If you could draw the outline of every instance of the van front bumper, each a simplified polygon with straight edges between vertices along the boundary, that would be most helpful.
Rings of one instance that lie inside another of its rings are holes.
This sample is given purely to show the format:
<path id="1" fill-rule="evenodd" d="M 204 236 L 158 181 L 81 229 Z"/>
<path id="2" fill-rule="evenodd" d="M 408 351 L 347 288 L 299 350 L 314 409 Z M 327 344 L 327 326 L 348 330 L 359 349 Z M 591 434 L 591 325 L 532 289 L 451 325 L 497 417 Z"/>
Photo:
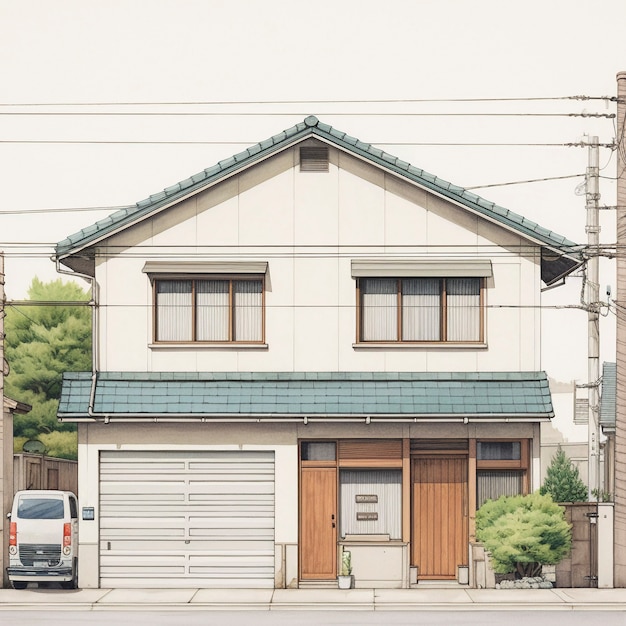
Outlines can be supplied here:
<path id="1" fill-rule="evenodd" d="M 24 581 L 41 582 L 53 579 L 64 581 L 71 581 L 73 576 L 73 571 L 71 566 L 53 568 L 34 567 L 7 567 L 7 574 L 10 580 L 19 582 Z"/>

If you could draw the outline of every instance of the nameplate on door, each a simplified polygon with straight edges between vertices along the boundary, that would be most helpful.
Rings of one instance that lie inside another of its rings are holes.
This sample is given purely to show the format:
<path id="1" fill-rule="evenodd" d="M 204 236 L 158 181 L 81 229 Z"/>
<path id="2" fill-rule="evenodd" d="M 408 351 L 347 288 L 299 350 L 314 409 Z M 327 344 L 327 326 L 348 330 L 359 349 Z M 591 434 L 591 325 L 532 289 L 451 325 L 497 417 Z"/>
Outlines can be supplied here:
<path id="1" fill-rule="evenodd" d="M 378 495 L 372 494 L 374 495 L 355 495 L 355 502 L 358 503 L 378 503 Z"/>
<path id="2" fill-rule="evenodd" d="M 357 521 L 377 521 L 378 519 L 378 513 L 376 512 L 358 512 L 357 511 L 356 516 Z"/>

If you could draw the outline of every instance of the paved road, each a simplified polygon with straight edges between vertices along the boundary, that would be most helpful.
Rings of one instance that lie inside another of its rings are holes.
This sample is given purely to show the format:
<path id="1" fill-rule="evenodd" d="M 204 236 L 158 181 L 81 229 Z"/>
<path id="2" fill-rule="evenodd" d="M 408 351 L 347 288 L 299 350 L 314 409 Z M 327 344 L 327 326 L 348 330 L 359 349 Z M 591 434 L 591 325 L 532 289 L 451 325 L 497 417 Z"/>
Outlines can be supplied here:
<path id="1" fill-rule="evenodd" d="M 568 626 L 624 626 L 626 622 L 626 611 L 573 611 L 566 614 L 552 611 L 481 611 L 469 612 L 447 611 L 284 611 L 158 611 L 140 610 L 126 611 L 62 610 L 54 609 L 44 611 L 0 610 L 0 621 L 1 626 L 32 626 L 39 623 L 48 626 L 80 626 L 84 624 L 99 626 L 271 626 L 348 626 L 445 626 L 459 624 L 466 626 L 500 626 L 510 624 L 530 623 L 534 626 L 553 626 L 564 619 Z"/>

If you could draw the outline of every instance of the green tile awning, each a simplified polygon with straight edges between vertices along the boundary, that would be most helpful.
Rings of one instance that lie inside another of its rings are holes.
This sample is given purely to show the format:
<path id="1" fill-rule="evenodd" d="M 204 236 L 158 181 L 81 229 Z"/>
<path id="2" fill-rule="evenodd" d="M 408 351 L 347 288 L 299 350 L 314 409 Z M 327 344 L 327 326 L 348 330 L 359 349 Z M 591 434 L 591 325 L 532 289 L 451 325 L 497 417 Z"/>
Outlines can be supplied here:
<path id="1" fill-rule="evenodd" d="M 469 418 L 536 421 L 552 418 L 553 410 L 547 377 L 544 372 L 502 372 L 458 373 L 318 372 L 291 373 L 273 372 L 254 373 L 122 372 L 102 372 L 94 378 L 90 372 L 64 373 L 58 416 L 64 420 L 127 418 L 228 418 L 234 420 L 246 418 L 338 418 L 400 419 L 404 421 L 423 418 Z"/>

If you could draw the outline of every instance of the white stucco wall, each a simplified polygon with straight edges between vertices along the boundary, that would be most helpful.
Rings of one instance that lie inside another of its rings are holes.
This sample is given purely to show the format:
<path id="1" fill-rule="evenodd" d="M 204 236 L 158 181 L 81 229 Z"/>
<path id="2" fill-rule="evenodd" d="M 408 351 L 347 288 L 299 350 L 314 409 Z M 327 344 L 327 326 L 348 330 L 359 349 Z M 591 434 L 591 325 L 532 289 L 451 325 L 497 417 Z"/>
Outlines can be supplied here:
<path id="1" fill-rule="evenodd" d="M 331 149 L 329 173 L 299 172 L 296 148 L 290 149 L 108 240 L 97 260 L 97 280 L 100 287 L 99 367 L 103 370 L 120 371 L 347 371 L 354 370 L 387 371 L 419 370 L 423 371 L 540 370 L 540 280 L 539 249 L 507 231 L 356 158 Z M 356 338 L 356 284 L 351 275 L 351 259 L 417 256 L 492 258 L 493 274 L 487 284 L 486 347 L 400 346 L 385 350 L 353 345 Z M 152 346 L 152 293 L 149 278 L 142 270 L 146 260 L 267 261 L 266 306 L 266 348 L 203 347 L 179 348 Z M 523 244 L 525 255 L 518 254 Z"/>

